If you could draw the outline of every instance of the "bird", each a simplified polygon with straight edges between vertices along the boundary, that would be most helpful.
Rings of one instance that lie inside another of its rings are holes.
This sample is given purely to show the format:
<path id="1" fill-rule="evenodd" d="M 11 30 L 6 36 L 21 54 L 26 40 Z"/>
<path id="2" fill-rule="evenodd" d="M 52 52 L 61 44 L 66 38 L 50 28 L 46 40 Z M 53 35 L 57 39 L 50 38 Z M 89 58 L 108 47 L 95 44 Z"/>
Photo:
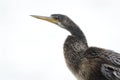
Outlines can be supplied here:
<path id="1" fill-rule="evenodd" d="M 120 80 L 120 54 L 112 50 L 107 49 L 103 48 L 96 47 L 90 46 L 88 45 L 87 40 L 83 32 L 78 25 L 73 22 L 68 16 L 61 14 L 52 14 L 51 16 L 47 17 L 48 16 L 31 15 L 32 17 L 43 20 L 53 23 L 66 30 L 70 32 L 70 35 L 68 35 L 64 43 L 63 49 L 64 53 L 65 63 L 66 61 L 67 66 L 69 69 L 73 74 L 76 78 L 78 80 Z"/>

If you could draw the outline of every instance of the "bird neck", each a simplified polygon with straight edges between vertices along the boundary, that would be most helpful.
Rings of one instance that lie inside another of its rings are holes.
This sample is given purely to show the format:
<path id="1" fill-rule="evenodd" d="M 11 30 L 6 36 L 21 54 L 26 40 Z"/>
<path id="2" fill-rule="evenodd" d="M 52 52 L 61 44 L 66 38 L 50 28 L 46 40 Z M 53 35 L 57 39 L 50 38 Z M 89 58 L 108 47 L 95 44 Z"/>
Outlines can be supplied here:
<path id="1" fill-rule="evenodd" d="M 81 41 L 87 45 L 87 41 L 85 36 L 81 29 L 75 24 L 73 22 L 74 26 L 70 26 L 72 27 L 68 29 L 72 35 L 78 37 Z"/>

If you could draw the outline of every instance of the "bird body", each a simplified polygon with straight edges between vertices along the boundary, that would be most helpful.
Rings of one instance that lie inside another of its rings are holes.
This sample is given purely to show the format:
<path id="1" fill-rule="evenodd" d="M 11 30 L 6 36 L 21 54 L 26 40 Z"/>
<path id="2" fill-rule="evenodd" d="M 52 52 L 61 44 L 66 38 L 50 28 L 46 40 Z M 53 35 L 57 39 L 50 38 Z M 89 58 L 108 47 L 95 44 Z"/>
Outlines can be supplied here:
<path id="1" fill-rule="evenodd" d="M 98 53 L 97 52 L 101 51 L 103 50 L 95 47 L 89 47 L 81 41 L 80 40 L 78 37 L 72 36 L 68 36 L 68 37 L 65 42 L 64 45 L 64 54 L 66 62 L 68 67 L 71 71 L 77 78 L 79 80 L 107 80 L 102 74 L 100 70 L 100 66 L 104 63 L 104 60 L 98 56 L 97 57 Z M 95 52 L 92 50 L 95 50 L 96 53 L 92 53 L 90 52 Z"/>
<path id="2" fill-rule="evenodd" d="M 86 38 L 82 31 L 71 19 L 64 15 L 58 14 L 54 14 L 50 16 L 52 17 L 47 17 L 32 15 L 32 16 L 36 18 L 45 20 L 53 23 L 58 25 L 63 28 L 67 30 L 72 34 L 70 35 L 69 35 L 65 41 L 63 49 L 64 49 L 64 55 L 66 63 L 68 67 L 75 76 L 76 76 L 77 80 L 120 80 L 120 54 L 113 51 L 101 48 L 94 47 L 90 47 L 88 46 Z"/>

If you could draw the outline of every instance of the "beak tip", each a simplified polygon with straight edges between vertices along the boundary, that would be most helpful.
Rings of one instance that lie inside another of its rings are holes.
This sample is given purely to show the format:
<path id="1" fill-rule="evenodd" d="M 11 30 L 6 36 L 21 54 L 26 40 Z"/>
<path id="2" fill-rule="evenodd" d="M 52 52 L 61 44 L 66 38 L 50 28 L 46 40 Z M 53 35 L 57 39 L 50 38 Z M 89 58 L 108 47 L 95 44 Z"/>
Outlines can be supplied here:
<path id="1" fill-rule="evenodd" d="M 31 17 L 35 17 L 35 15 L 30 15 Z"/>
<path id="2" fill-rule="evenodd" d="M 37 15 L 29 15 L 32 17 L 39 19 L 45 20 L 49 22 L 55 23 L 59 22 L 58 21 L 50 17 L 41 16 Z"/>
<path id="3" fill-rule="evenodd" d="M 41 19 L 41 17 L 37 15 L 29 15 L 32 17 L 39 19 Z"/>

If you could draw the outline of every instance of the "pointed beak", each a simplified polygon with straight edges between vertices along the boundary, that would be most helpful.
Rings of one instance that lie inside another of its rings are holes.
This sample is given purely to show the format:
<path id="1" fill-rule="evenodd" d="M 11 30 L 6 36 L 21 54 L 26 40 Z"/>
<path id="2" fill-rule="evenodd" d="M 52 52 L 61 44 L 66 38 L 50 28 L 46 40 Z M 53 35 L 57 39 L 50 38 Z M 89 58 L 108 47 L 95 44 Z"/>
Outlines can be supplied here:
<path id="1" fill-rule="evenodd" d="M 31 15 L 32 17 L 43 20 L 53 23 L 57 24 L 59 21 L 51 17 L 40 16 L 36 15 Z"/>

